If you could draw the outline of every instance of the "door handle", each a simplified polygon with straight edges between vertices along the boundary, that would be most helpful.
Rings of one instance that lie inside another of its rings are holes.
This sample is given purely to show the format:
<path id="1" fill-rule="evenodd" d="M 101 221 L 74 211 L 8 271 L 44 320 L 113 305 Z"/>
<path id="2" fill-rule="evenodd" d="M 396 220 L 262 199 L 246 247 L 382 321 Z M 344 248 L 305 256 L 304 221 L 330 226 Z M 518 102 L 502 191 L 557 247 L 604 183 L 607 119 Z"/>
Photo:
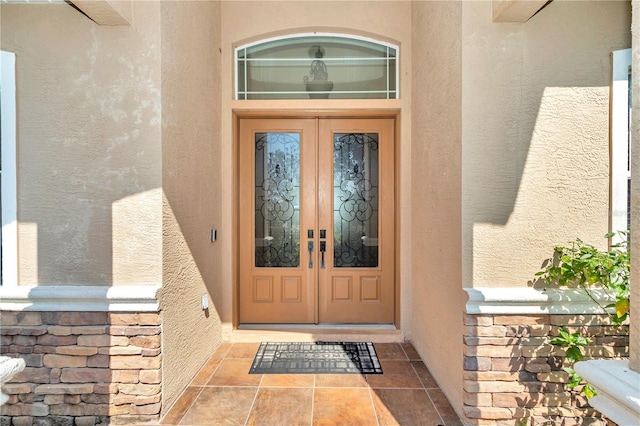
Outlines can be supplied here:
<path id="1" fill-rule="evenodd" d="M 308 266 L 310 269 L 313 268 L 313 259 L 314 243 L 313 241 L 309 241 L 308 243 L 309 259 L 309 266 Z"/>
<path id="2" fill-rule="evenodd" d="M 325 261 L 324 257 L 326 250 L 326 241 L 321 241 L 320 243 L 321 261 L 321 269 L 324 269 L 325 267 Z"/>

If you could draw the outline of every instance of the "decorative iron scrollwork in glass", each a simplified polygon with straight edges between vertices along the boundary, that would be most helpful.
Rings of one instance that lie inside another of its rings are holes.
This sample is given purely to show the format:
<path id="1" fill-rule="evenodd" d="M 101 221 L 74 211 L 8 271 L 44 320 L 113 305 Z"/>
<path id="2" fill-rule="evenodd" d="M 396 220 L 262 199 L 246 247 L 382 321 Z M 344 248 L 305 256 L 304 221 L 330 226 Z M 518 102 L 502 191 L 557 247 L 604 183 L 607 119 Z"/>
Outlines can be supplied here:
<path id="1" fill-rule="evenodd" d="M 378 133 L 341 133 L 334 135 L 334 267 L 378 267 L 378 260 L 379 172 L 378 151 Z"/>
<path id="2" fill-rule="evenodd" d="M 300 263 L 300 213 L 299 209 L 300 195 L 300 135 L 296 133 L 256 133 L 255 138 L 255 267 L 297 267 Z"/>

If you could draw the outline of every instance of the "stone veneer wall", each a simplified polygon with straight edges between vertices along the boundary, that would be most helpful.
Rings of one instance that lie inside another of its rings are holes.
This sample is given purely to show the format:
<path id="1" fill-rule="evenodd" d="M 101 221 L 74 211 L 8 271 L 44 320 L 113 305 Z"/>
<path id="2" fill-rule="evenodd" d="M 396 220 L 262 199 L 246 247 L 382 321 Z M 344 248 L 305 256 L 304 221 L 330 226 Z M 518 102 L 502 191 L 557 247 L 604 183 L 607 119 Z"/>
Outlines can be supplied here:
<path id="1" fill-rule="evenodd" d="M 102 424 L 125 424 L 158 421 L 161 409 L 161 321 L 159 313 L 70 312 L 0 312 L 1 353 L 10 356 L 18 356 L 26 360 L 26 368 L 3 387 L 3 392 L 11 397 L 0 409 L 1 426 L 49 425 L 66 426 L 90 426 Z"/>
<path id="2" fill-rule="evenodd" d="M 586 358 L 619 358 L 629 356 L 629 325 L 613 326 L 606 315 L 494 315 L 484 314 L 476 315 L 464 314 L 464 406 L 465 424 L 498 426 L 509 425 L 606 425 L 607 421 L 602 415 L 588 405 L 587 399 L 576 390 L 566 388 L 569 375 L 561 369 L 567 365 L 563 351 L 546 343 L 549 337 L 557 336 L 559 328 L 564 326 L 572 333 L 580 330 L 594 340 L 586 351 Z"/>

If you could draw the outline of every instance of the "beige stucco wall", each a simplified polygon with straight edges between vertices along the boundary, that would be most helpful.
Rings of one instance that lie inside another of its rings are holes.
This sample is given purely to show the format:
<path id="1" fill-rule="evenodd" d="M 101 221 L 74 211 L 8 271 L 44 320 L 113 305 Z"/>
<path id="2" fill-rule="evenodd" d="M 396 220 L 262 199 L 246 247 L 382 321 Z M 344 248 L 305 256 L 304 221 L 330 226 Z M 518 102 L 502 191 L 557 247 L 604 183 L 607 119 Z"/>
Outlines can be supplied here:
<path id="1" fill-rule="evenodd" d="M 630 46 L 628 2 L 574 2 L 557 0 L 525 24 L 501 24 L 491 23 L 491 2 L 415 2 L 413 8 L 412 92 L 425 94 L 412 100 L 412 187 L 411 198 L 412 224 L 412 334 L 414 343 L 457 410 L 462 406 L 461 374 L 462 350 L 459 336 L 461 321 L 458 314 L 464 307 L 460 287 L 526 286 L 554 246 L 579 237 L 605 248 L 608 223 L 609 175 L 608 143 L 610 51 Z"/>
<path id="2" fill-rule="evenodd" d="M 398 163 L 399 169 L 399 198 L 402 205 L 399 211 L 398 224 L 401 236 L 400 249 L 401 253 L 399 269 L 402 285 L 403 314 L 400 326 L 405 332 L 410 333 L 410 240 L 406 236 L 411 235 L 410 214 L 410 145 L 411 131 L 409 113 L 412 94 L 410 89 L 411 15 L 411 3 L 406 1 L 334 1 L 330 2 L 298 1 L 279 2 L 273 1 L 244 2 L 224 1 L 222 5 L 222 140 L 226 141 L 222 147 L 222 177 L 223 229 L 228 230 L 234 229 L 236 214 L 233 204 L 234 178 L 234 160 L 232 119 L 232 111 L 251 108 L 262 109 L 312 109 L 323 110 L 357 108 L 393 108 L 401 110 L 401 137 Z M 234 101 L 233 82 L 234 47 L 248 42 L 285 34 L 309 33 L 315 31 L 360 35 L 400 45 L 400 100 L 364 102 L 322 100 L 284 101 Z M 221 315 L 225 322 L 232 322 L 234 263 L 226 261 L 223 265 L 223 295 L 224 303 Z M 233 235 L 226 232 L 221 234 L 222 256 L 226 259 L 234 259 Z"/>
<path id="3" fill-rule="evenodd" d="M 412 92 L 420 95 L 412 99 L 412 124 L 411 165 L 413 186 L 410 193 L 412 220 L 411 260 L 412 276 L 412 339 L 416 348 L 456 410 L 461 414 L 462 404 L 462 326 L 461 315 L 464 305 L 461 281 L 461 169 L 462 127 L 461 104 L 462 54 L 460 34 L 462 7 L 459 2 L 414 2 L 413 7 L 412 32 L 413 36 Z"/>
<path id="4" fill-rule="evenodd" d="M 92 285 L 159 284 L 161 279 L 161 216 L 160 83 L 159 4 L 155 2 L 135 2 L 132 11 L 135 24 L 130 27 L 101 27 L 67 4 L 1 4 L 1 48 L 16 53 L 18 167 L 19 285 Z"/>
<path id="5" fill-rule="evenodd" d="M 20 277 L 21 284 L 67 284 L 114 285 L 164 282 L 160 300 L 163 308 L 164 408 L 169 406 L 221 339 L 219 323 L 232 323 L 234 264 L 234 157 L 232 119 L 233 108 L 345 108 L 362 103 L 328 101 L 249 103 L 233 102 L 233 46 L 277 34 L 320 31 L 365 35 L 401 45 L 401 100 L 375 104 L 401 110 L 399 159 L 401 324 L 456 409 L 462 406 L 462 286 L 524 286 L 554 246 L 578 236 L 600 245 L 608 223 L 608 164 L 602 154 L 608 150 L 608 111 L 609 51 L 630 46 L 628 2 L 577 2 L 556 0 L 526 24 L 491 24 L 491 2 L 356 2 L 133 2 L 132 27 L 100 27 L 67 5 L 1 5 L 1 48 L 17 53 L 18 100 Z M 209 294 L 210 312 L 200 310 L 200 296 Z M 208 232 L 218 227 L 219 241 L 211 244 Z"/>
<path id="6" fill-rule="evenodd" d="M 604 248 L 609 216 L 609 174 L 608 149 L 610 51 L 630 46 L 630 3 L 622 1 L 586 2 L 555 0 L 525 24 L 495 24 L 490 22 L 491 6 L 489 2 L 463 2 L 462 34 L 463 38 L 463 207 L 463 284 L 469 287 L 526 286 L 545 259 L 551 255 L 553 246 L 566 243 L 577 237 Z"/>
<path id="7" fill-rule="evenodd" d="M 1 3 L 1 49 L 17 53 L 20 285 L 114 285 L 163 283 L 160 301 L 163 319 L 163 409 L 167 409 L 221 341 L 220 324 L 216 306 L 219 296 L 220 246 L 210 241 L 210 229 L 220 226 L 220 64 L 219 39 L 220 5 L 214 2 L 132 2 L 132 25 L 117 27 L 100 26 L 67 4 L 38 5 Z M 210 299 L 208 312 L 200 308 L 202 294 Z"/>
<path id="8" fill-rule="evenodd" d="M 162 137 L 163 169 L 162 184 L 164 196 L 163 213 L 163 283 L 161 301 L 163 320 L 163 414 L 167 410 L 218 346 L 222 339 L 218 306 L 220 302 L 220 268 L 222 263 L 220 242 L 211 242 L 210 233 L 212 228 L 218 228 L 221 235 L 225 232 L 220 226 L 221 209 L 220 198 L 221 185 L 220 152 L 220 2 L 201 1 L 197 2 L 163 2 L 161 7 L 162 25 L 161 39 L 162 51 Z M 209 310 L 201 309 L 201 298 L 204 294 L 209 300 Z"/>

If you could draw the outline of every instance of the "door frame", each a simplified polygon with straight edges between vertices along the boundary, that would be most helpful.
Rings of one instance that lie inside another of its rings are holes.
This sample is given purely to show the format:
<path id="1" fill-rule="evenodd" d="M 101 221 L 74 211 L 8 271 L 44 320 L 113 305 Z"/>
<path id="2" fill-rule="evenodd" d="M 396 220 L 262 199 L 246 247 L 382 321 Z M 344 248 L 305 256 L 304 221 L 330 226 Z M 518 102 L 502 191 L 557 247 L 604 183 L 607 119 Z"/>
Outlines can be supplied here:
<path id="1" fill-rule="evenodd" d="M 394 263 L 395 284 L 394 293 L 394 324 L 398 330 L 401 323 L 401 293 L 400 270 L 401 249 L 400 238 L 401 221 L 400 208 L 401 204 L 400 195 L 400 147 L 401 143 L 400 132 L 400 109 L 364 109 L 332 110 L 312 109 L 308 110 L 276 109 L 249 109 L 245 110 L 235 109 L 232 112 L 232 151 L 233 157 L 232 190 L 232 211 L 239 211 L 239 193 L 240 189 L 239 180 L 239 128 L 241 119 L 262 118 L 308 118 L 333 118 L 392 119 L 394 123 L 394 178 L 395 196 L 394 203 L 395 225 L 393 229 L 395 250 Z M 240 266 L 240 223 L 237 215 L 232 216 L 232 251 L 233 255 L 232 264 L 232 288 L 233 330 L 237 329 L 240 324 L 239 312 L 240 308 L 239 286 Z M 314 325 L 302 325 L 302 327 L 311 327 Z"/>

